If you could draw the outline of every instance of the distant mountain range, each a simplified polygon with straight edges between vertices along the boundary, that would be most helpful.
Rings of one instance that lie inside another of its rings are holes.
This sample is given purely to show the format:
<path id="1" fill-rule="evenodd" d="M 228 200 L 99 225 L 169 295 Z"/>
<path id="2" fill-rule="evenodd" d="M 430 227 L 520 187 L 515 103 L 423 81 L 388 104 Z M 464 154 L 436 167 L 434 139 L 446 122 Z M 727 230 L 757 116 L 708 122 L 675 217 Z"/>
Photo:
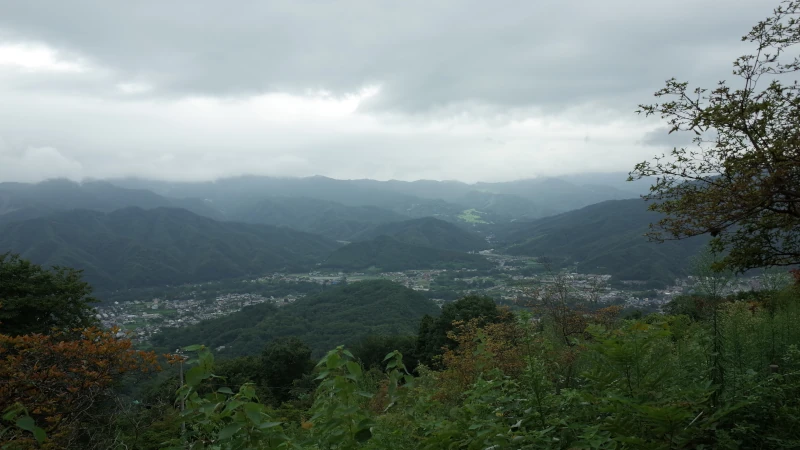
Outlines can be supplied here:
<path id="1" fill-rule="evenodd" d="M 330 201 L 303 197 L 271 197 L 244 203 L 228 211 L 227 216 L 232 220 L 249 223 L 256 223 L 290 227 L 302 231 L 316 233 L 332 239 L 343 240 L 350 240 L 355 236 L 373 229 L 376 225 L 405 220 L 407 216 L 374 206 L 349 206 Z"/>
<path id="2" fill-rule="evenodd" d="M 131 207 L 107 213 L 97 211 L 75 210 L 22 221 L 0 224 L 0 251 L 12 251 L 39 264 L 67 266 L 84 270 L 85 279 L 98 289 L 111 289 L 178 284 L 262 274 L 273 271 L 304 271 L 313 267 L 340 244 L 317 235 L 297 231 L 283 227 L 215 221 L 182 209 L 158 208 L 147 210 Z"/>
<path id="3" fill-rule="evenodd" d="M 108 212 L 127 207 L 137 207 L 145 209 L 168 207 L 185 209 L 200 215 L 217 219 L 224 219 L 223 215 L 205 204 L 202 200 L 189 198 L 167 198 L 144 189 L 131 189 L 123 188 L 107 182 L 97 181 L 78 183 L 61 179 L 56 179 L 34 184 L 18 183 L 0 183 L 0 223 L 46 216 L 55 212 L 82 209 Z"/>
<path id="4" fill-rule="evenodd" d="M 467 252 L 480 250 L 488 248 L 488 244 L 484 238 L 477 234 L 445 221 L 431 217 L 387 223 L 371 227 L 353 237 L 354 241 L 361 241 L 373 239 L 382 236 L 389 236 L 403 243 L 452 251 Z"/>
<path id="5" fill-rule="evenodd" d="M 398 284 L 382 280 L 356 282 L 331 288 L 322 293 L 299 299 L 294 303 L 279 307 L 268 304 L 251 306 L 231 315 L 206 321 L 185 328 L 167 329 L 152 339 L 154 345 L 166 349 L 178 348 L 187 345 L 200 343 L 215 348 L 226 347 L 219 352 L 225 355 L 243 355 L 260 353 L 266 343 L 275 338 L 291 336 L 298 337 L 311 346 L 317 355 L 333 346 L 353 344 L 366 335 L 411 335 L 416 333 L 420 319 L 425 315 L 437 316 L 440 311 L 436 305 L 421 294 Z"/>
<path id="6" fill-rule="evenodd" d="M 686 260 L 706 242 L 703 238 L 657 245 L 643 238 L 649 223 L 658 219 L 639 198 L 629 199 L 646 189 L 646 182 L 624 184 L 624 174 L 597 174 L 496 183 L 465 183 L 450 181 L 415 181 L 336 180 L 323 177 L 295 178 L 241 177 L 201 183 L 153 181 L 130 179 L 76 183 L 65 180 L 52 180 L 36 184 L 0 183 L 0 252 L 15 251 L 37 263 L 65 265 L 84 269 L 88 280 L 103 290 L 212 280 L 274 271 L 303 270 L 319 266 L 343 270 L 363 270 L 371 267 L 392 270 L 456 267 L 484 268 L 489 264 L 483 257 L 465 253 L 487 248 L 487 236 L 495 249 L 519 255 L 552 257 L 581 271 L 610 273 L 619 279 L 655 280 L 666 281 L 685 273 Z"/>
<path id="7" fill-rule="evenodd" d="M 542 178 L 501 183 L 482 183 L 470 184 L 452 181 L 414 181 L 337 180 L 325 177 L 283 178 L 253 176 L 223 179 L 212 182 L 171 182 L 134 179 L 123 179 L 77 183 L 65 180 L 51 180 L 36 184 L 0 183 L 0 222 L 42 216 L 57 211 L 80 209 L 108 211 L 131 206 L 144 208 L 167 207 L 182 208 L 213 219 L 288 226 L 338 239 L 363 231 L 362 225 L 391 222 L 405 218 L 435 217 L 457 223 L 473 223 L 464 212 L 473 209 L 483 222 L 496 223 L 544 217 L 610 199 L 634 198 L 643 191 L 641 184 L 631 184 L 624 190 L 624 174 L 617 174 L 604 179 L 609 184 L 584 184 L 584 180 L 595 182 L 597 177 L 573 177 L 571 182 L 561 178 Z"/>
<path id="8" fill-rule="evenodd" d="M 668 282 L 687 274 L 688 259 L 695 254 L 708 242 L 708 238 L 698 237 L 680 241 L 669 241 L 662 243 L 649 242 L 645 236 L 650 222 L 658 222 L 660 215 L 647 210 L 647 205 L 642 199 L 629 199 L 603 202 L 570 212 L 526 223 L 520 223 L 505 229 L 505 233 L 500 238 L 504 252 L 511 254 L 553 258 L 558 261 L 576 265 L 579 271 L 587 273 L 608 273 L 618 279 L 645 280 Z"/>
<path id="9" fill-rule="evenodd" d="M 349 206 L 375 206 L 409 217 L 432 216 L 456 222 L 464 210 L 475 209 L 485 214 L 487 221 L 499 222 L 523 218 L 536 218 L 567 211 L 605 200 L 637 197 L 646 191 L 646 182 L 625 183 L 626 173 L 598 175 L 571 176 L 569 182 L 563 178 L 541 178 L 498 183 L 479 183 L 471 184 L 454 181 L 436 181 L 426 180 L 414 181 L 338 180 L 325 177 L 281 178 L 251 176 L 223 179 L 212 182 L 170 182 L 129 179 L 109 180 L 119 187 L 149 190 L 168 198 L 201 198 L 231 219 L 243 205 L 268 197 L 303 197 L 334 202 Z"/>

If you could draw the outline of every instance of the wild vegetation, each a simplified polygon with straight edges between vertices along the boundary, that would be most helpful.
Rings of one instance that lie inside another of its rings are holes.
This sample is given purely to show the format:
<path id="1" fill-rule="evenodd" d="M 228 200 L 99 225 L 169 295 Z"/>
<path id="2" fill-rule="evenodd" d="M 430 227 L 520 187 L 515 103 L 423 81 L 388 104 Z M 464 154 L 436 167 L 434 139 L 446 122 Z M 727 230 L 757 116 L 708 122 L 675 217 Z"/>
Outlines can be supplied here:
<path id="1" fill-rule="evenodd" d="M 193 326 L 165 331 L 154 338 L 153 343 L 165 351 L 196 343 L 203 343 L 212 348 L 225 347 L 224 353 L 230 355 L 251 355 L 259 353 L 266 343 L 276 338 L 287 337 L 299 338 L 313 349 L 317 356 L 329 350 L 332 342 L 349 345 L 368 335 L 392 335 L 413 334 L 416 330 L 420 319 L 425 315 L 437 315 L 439 309 L 423 295 L 413 290 L 388 281 L 375 280 L 348 284 L 330 288 L 320 293 L 304 297 L 289 305 L 277 307 L 271 304 L 264 304 L 247 307 L 236 313 L 221 318 L 205 321 Z"/>

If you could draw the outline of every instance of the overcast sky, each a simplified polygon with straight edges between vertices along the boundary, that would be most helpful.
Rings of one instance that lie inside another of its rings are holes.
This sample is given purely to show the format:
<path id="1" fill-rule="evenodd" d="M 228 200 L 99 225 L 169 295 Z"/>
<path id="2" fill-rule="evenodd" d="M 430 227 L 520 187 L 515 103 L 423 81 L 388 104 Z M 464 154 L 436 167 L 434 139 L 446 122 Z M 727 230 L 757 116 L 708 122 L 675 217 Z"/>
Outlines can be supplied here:
<path id="1" fill-rule="evenodd" d="M 634 111 L 672 76 L 706 85 L 730 77 L 732 59 L 750 49 L 739 40 L 757 21 L 767 17 L 778 0 L 680 0 L 376 1 L 222 1 L 0 0 L 0 181 L 35 181 L 56 176 L 74 179 L 137 176 L 176 180 L 202 180 L 247 173 L 289 176 L 327 175 L 335 178 L 505 180 L 590 171 L 624 171 L 681 140 L 666 136 L 662 122 L 638 118 Z"/>

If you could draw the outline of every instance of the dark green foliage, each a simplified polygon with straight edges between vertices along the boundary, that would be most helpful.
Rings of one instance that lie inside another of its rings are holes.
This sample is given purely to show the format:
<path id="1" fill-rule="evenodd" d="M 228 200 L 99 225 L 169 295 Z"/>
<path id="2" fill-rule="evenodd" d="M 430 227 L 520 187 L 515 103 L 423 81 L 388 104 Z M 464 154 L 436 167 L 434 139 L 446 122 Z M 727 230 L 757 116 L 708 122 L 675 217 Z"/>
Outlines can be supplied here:
<path id="1" fill-rule="evenodd" d="M 478 318 L 480 324 L 496 323 L 504 319 L 494 300 L 488 297 L 471 295 L 444 305 L 439 316 L 435 318 L 426 315 L 420 323 L 416 347 L 416 353 L 421 362 L 430 365 L 435 364 L 437 357 L 442 354 L 444 347 L 452 347 L 453 341 L 446 335 L 454 329 L 453 322 L 459 321 L 466 322 Z"/>
<path id="2" fill-rule="evenodd" d="M 395 350 L 400 351 L 403 355 L 403 362 L 406 367 L 413 368 L 417 366 L 419 361 L 415 356 L 415 352 L 417 337 L 412 335 L 368 335 L 355 343 L 350 347 L 352 352 L 357 360 L 363 365 L 366 370 L 373 369 L 382 370 L 385 364 L 384 361 L 385 356 Z"/>
<path id="3" fill-rule="evenodd" d="M 272 398 L 276 399 L 279 403 L 292 398 L 292 387 L 295 380 L 299 380 L 311 373 L 315 363 L 311 360 L 312 350 L 302 341 L 295 337 L 282 337 L 269 342 L 265 347 L 261 355 L 261 380 L 271 394 Z"/>
<path id="4" fill-rule="evenodd" d="M 671 315 L 684 315 L 690 317 L 695 320 L 705 320 L 712 316 L 714 305 L 717 303 L 713 299 L 706 295 L 692 294 L 694 295 L 683 295 L 677 296 L 663 306 L 664 312 Z"/>
<path id="5" fill-rule="evenodd" d="M 21 258 L 17 255 L 5 253 L 0 255 L 0 334 L 17 335 L 36 333 L 48 334 L 52 328 L 68 329 L 81 328 L 97 324 L 91 303 L 97 302 L 91 296 L 92 288 L 82 278 L 81 272 L 73 269 L 56 267 L 48 270 Z"/>
<path id="6" fill-rule="evenodd" d="M 234 358 L 221 360 L 217 365 L 216 374 L 224 378 L 224 385 L 230 387 L 237 388 L 245 384 L 250 383 L 255 386 L 256 392 L 263 402 L 270 404 L 273 400 L 271 393 L 263 382 L 263 366 L 259 357 L 255 356 L 243 356 Z"/>
<path id="7" fill-rule="evenodd" d="M 125 288 L 177 284 L 263 274 L 268 272 L 298 270 L 311 267 L 338 245 L 334 242 L 318 236 L 277 227 L 213 221 L 181 209 L 161 208 L 147 210 L 128 208 L 108 213 L 78 210 L 0 226 L 0 250 L 19 252 L 24 257 L 41 264 L 69 266 L 84 270 L 85 279 L 98 289 Z"/>
<path id="8" fill-rule="evenodd" d="M 644 236 L 651 222 L 658 219 L 658 214 L 648 211 L 644 202 L 639 199 L 630 199 L 604 202 L 559 215 L 534 221 L 509 234 L 505 239 L 510 244 L 507 249 L 509 254 L 543 257 L 554 257 L 565 261 L 568 266 L 577 263 L 578 271 L 586 273 L 606 273 L 623 280 L 653 280 L 672 283 L 676 277 L 685 275 L 689 257 L 698 252 L 706 243 L 707 239 L 700 237 L 682 241 L 659 244 L 647 241 Z"/>
<path id="9" fill-rule="evenodd" d="M 377 226 L 356 236 L 354 240 L 367 240 L 376 238 L 380 236 L 389 236 L 401 242 L 418 246 L 464 252 L 480 250 L 488 247 L 487 242 L 478 235 L 463 229 L 451 223 L 431 217 L 426 217 L 400 222 L 395 222 Z"/>
<path id="10" fill-rule="evenodd" d="M 264 404 L 259 402 L 255 387 L 248 383 L 238 387 L 219 386 L 219 376 L 214 373 L 214 358 L 208 349 L 200 345 L 186 347 L 185 351 L 196 352 L 197 357 L 192 360 L 193 366 L 187 371 L 185 384 L 178 390 L 176 403 L 185 404 L 185 411 L 180 412 L 186 426 L 182 426 L 182 434 L 169 441 L 170 449 L 201 449 L 209 448 L 204 444 L 212 442 L 216 444 L 210 448 L 231 449 L 276 448 L 279 444 L 288 440 L 278 422 L 273 420 L 270 412 Z"/>
<path id="11" fill-rule="evenodd" d="M 299 339 L 293 337 L 277 339 L 268 343 L 264 348 L 260 356 L 244 356 L 223 360 L 217 365 L 216 374 L 224 378 L 224 384 L 229 387 L 237 388 L 248 383 L 252 384 L 262 402 L 278 406 L 285 402 L 295 399 L 301 395 L 307 396 L 313 388 L 313 384 L 306 386 L 301 385 L 310 377 L 315 362 L 311 359 L 311 349 Z"/>
<path id="12" fill-rule="evenodd" d="M 350 344 L 370 334 L 411 334 L 416 331 L 420 319 L 425 315 L 438 315 L 439 310 L 433 303 L 420 293 L 389 281 L 376 280 L 358 282 L 332 288 L 318 294 L 308 296 L 288 305 L 280 307 L 264 304 L 248 307 L 237 313 L 181 329 L 168 329 L 153 338 L 154 345 L 170 350 L 194 342 L 204 342 L 211 348 L 226 346 L 220 353 L 228 355 L 254 355 L 261 352 L 266 343 L 281 337 L 297 337 L 311 347 L 315 355 L 319 355 L 337 343 Z"/>
<path id="13" fill-rule="evenodd" d="M 726 78 L 709 87 L 696 87 L 674 78 L 668 79 L 665 86 L 654 94 L 659 103 L 639 105 L 638 113 L 660 118 L 666 122 L 670 133 L 682 133 L 686 142 L 691 138 L 691 145 L 675 147 L 667 154 L 656 155 L 652 160 L 636 164 L 630 179 L 650 178 L 655 180 L 646 198 L 653 201 L 649 209 L 665 214 L 654 225 L 650 237 L 658 241 L 710 234 L 712 247 L 723 256 L 715 267 L 745 272 L 749 269 L 800 264 L 800 164 L 798 155 L 800 104 L 800 85 L 797 80 L 800 64 L 797 52 L 800 47 L 800 0 L 783 0 L 773 11 L 771 16 L 757 23 L 741 40 L 749 44 L 750 52 L 735 59 Z"/>
<path id="14" fill-rule="evenodd" d="M 361 270 L 373 267 L 377 267 L 385 271 L 399 271 L 415 269 L 450 268 L 492 268 L 492 263 L 480 255 L 431 248 L 404 243 L 387 236 L 381 236 L 373 240 L 362 242 L 351 243 L 334 251 L 328 258 L 323 265 L 327 267 L 345 270 Z"/>

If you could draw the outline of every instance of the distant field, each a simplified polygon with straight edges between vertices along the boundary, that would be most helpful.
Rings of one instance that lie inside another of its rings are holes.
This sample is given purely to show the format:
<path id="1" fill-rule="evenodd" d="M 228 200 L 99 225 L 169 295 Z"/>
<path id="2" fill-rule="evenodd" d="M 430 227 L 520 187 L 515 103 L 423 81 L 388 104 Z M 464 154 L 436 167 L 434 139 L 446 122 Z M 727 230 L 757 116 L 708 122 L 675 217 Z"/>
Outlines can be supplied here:
<path id="1" fill-rule="evenodd" d="M 458 217 L 459 219 L 469 223 L 487 224 L 488 222 L 482 219 L 482 213 L 474 209 L 467 209 L 462 212 Z"/>

